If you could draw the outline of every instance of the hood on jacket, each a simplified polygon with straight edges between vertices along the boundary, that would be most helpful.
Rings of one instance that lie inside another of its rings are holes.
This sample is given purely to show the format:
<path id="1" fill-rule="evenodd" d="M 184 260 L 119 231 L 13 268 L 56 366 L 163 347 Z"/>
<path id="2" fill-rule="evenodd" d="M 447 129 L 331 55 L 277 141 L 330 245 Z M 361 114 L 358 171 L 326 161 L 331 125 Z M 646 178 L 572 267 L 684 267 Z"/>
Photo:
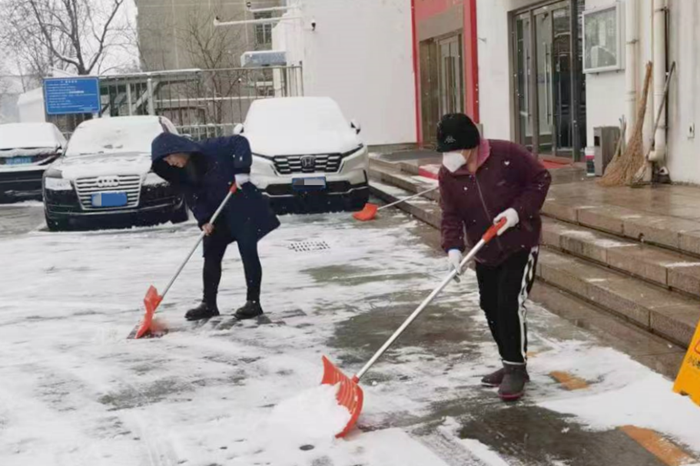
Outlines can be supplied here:
<path id="1" fill-rule="evenodd" d="M 201 173 L 199 156 L 202 155 L 200 146 L 195 142 L 182 136 L 170 133 L 161 133 L 153 140 L 151 149 L 152 171 L 167 181 L 175 185 L 184 184 L 195 182 Z M 169 165 L 164 159 L 168 156 L 175 153 L 182 153 L 191 155 L 190 161 L 184 169 Z"/>
<path id="2" fill-rule="evenodd" d="M 491 154 L 491 148 L 489 140 L 485 138 L 482 138 L 479 145 L 477 155 L 477 171 L 484 165 L 489 158 Z M 459 176 L 470 175 L 472 174 L 468 168 L 468 164 L 465 164 L 455 172 L 451 175 Z"/>
<path id="3" fill-rule="evenodd" d="M 176 153 L 187 153 L 185 154 L 199 153 L 201 150 L 198 144 L 185 137 L 170 133 L 160 133 L 153 141 L 151 147 L 151 156 L 153 163 L 161 160 L 169 155 Z"/>

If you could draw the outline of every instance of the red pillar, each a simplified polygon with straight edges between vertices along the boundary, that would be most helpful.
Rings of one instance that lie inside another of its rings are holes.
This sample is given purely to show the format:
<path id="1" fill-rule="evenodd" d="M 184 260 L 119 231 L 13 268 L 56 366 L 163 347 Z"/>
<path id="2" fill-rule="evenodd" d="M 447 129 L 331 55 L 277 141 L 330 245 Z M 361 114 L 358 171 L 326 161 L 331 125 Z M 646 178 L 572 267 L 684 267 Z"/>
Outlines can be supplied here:
<path id="1" fill-rule="evenodd" d="M 464 36 L 465 94 L 465 105 L 466 113 L 476 122 L 480 122 L 479 107 L 479 86 L 478 63 L 478 44 L 477 21 L 477 9 L 476 0 L 464 0 Z"/>
<path id="2" fill-rule="evenodd" d="M 414 83 L 415 93 L 414 97 L 415 101 L 415 122 L 416 138 L 418 146 L 421 147 L 423 142 L 421 127 L 421 113 L 420 90 L 419 70 L 418 61 L 419 60 L 418 51 L 417 20 L 415 0 L 411 0 L 411 11 L 412 43 L 413 63 Z"/>

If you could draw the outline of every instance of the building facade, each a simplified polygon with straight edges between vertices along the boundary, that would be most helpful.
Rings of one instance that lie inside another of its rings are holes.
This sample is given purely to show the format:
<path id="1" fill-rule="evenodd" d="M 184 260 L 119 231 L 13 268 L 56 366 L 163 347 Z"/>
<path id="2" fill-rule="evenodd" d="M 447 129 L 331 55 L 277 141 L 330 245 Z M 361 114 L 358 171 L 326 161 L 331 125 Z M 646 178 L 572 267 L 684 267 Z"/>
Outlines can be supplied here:
<path id="1" fill-rule="evenodd" d="M 480 120 L 479 105 L 478 56 L 476 34 L 476 0 L 413 0 L 414 18 L 414 50 L 419 78 L 417 84 L 417 104 L 419 108 L 418 131 L 420 142 L 427 146 L 435 145 L 435 129 L 441 115 L 448 113 L 465 112 L 478 122 Z"/>
<path id="2" fill-rule="evenodd" d="M 137 25 L 141 66 L 144 71 L 154 71 L 195 68 L 210 69 L 240 67 L 240 56 L 247 51 L 269 50 L 272 45 L 272 24 L 251 25 L 232 28 L 215 28 L 213 22 L 217 17 L 222 21 L 232 21 L 261 19 L 277 15 L 273 12 L 255 13 L 249 10 L 283 6 L 286 0 L 253 0 L 249 2 L 237 0 L 135 0 L 137 11 Z M 247 3 L 252 4 L 249 9 Z"/>
<path id="3" fill-rule="evenodd" d="M 409 0 L 356 0 L 350 1 L 304 0 L 293 4 L 286 16 L 273 30 L 273 49 L 286 51 L 288 65 L 303 65 L 303 88 L 305 96 L 328 96 L 337 101 L 347 118 L 356 120 L 362 126 L 362 137 L 368 145 L 416 144 L 416 112 L 414 58 L 412 51 L 412 10 Z"/>

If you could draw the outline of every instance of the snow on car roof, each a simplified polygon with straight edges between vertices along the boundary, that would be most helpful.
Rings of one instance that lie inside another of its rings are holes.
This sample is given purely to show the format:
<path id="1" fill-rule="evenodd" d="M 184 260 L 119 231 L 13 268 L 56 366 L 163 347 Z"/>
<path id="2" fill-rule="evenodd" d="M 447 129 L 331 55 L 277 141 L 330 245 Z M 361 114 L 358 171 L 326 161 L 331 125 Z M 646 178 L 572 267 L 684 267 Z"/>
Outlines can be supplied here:
<path id="1" fill-rule="evenodd" d="M 336 102 L 330 98 L 324 97 L 295 97 L 287 98 L 261 99 L 253 102 L 246 118 L 245 127 L 246 132 L 278 130 L 296 131 L 321 130 L 349 130 L 349 125 Z"/>
<path id="2" fill-rule="evenodd" d="M 51 123 L 9 123 L 7 124 L 0 124 L 0 150 L 24 148 L 53 148 L 65 145 L 65 139 L 56 127 Z"/>
<path id="3" fill-rule="evenodd" d="M 73 156 L 106 153 L 112 154 L 121 153 L 150 152 L 152 140 L 159 134 L 165 131 L 159 117 L 153 116 L 131 116 L 129 117 L 121 117 L 103 118 L 86 121 L 80 124 L 71 137 L 66 155 Z"/>

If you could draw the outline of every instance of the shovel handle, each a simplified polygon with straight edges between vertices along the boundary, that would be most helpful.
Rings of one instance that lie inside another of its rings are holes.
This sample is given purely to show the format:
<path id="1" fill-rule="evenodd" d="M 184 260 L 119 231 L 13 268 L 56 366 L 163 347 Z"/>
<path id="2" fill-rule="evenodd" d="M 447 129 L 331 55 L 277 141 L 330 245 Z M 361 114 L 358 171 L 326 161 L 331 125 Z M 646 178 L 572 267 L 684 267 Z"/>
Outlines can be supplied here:
<path id="1" fill-rule="evenodd" d="M 389 204 L 383 206 L 377 209 L 377 211 L 380 211 L 406 201 L 419 197 L 436 190 L 440 187 L 439 186 L 435 186 L 435 187 L 428 189 L 411 196 L 400 199 Z"/>
<path id="2" fill-rule="evenodd" d="M 353 380 L 359 380 L 386 351 L 401 335 L 435 298 L 457 275 L 458 270 L 452 270 L 431 293 L 406 320 L 384 344 L 355 376 Z M 489 241 L 491 241 L 505 224 L 506 219 L 491 227 L 484 236 L 471 250 L 462 261 L 460 265 L 460 270 L 464 268 Z"/>
<path id="3" fill-rule="evenodd" d="M 507 219 L 503 218 L 499 222 L 495 224 L 486 232 L 482 238 L 487 244 L 489 242 L 497 236 L 501 230 L 507 223 Z"/>
<path id="4" fill-rule="evenodd" d="M 203 231 L 199 236 L 196 242 L 189 252 L 184 260 L 181 264 L 160 296 L 160 300 L 162 301 L 196 250 L 207 234 Z M 213 224 L 219 216 L 232 196 L 237 192 L 237 185 L 233 181 L 227 195 L 217 209 L 208 222 Z"/>

